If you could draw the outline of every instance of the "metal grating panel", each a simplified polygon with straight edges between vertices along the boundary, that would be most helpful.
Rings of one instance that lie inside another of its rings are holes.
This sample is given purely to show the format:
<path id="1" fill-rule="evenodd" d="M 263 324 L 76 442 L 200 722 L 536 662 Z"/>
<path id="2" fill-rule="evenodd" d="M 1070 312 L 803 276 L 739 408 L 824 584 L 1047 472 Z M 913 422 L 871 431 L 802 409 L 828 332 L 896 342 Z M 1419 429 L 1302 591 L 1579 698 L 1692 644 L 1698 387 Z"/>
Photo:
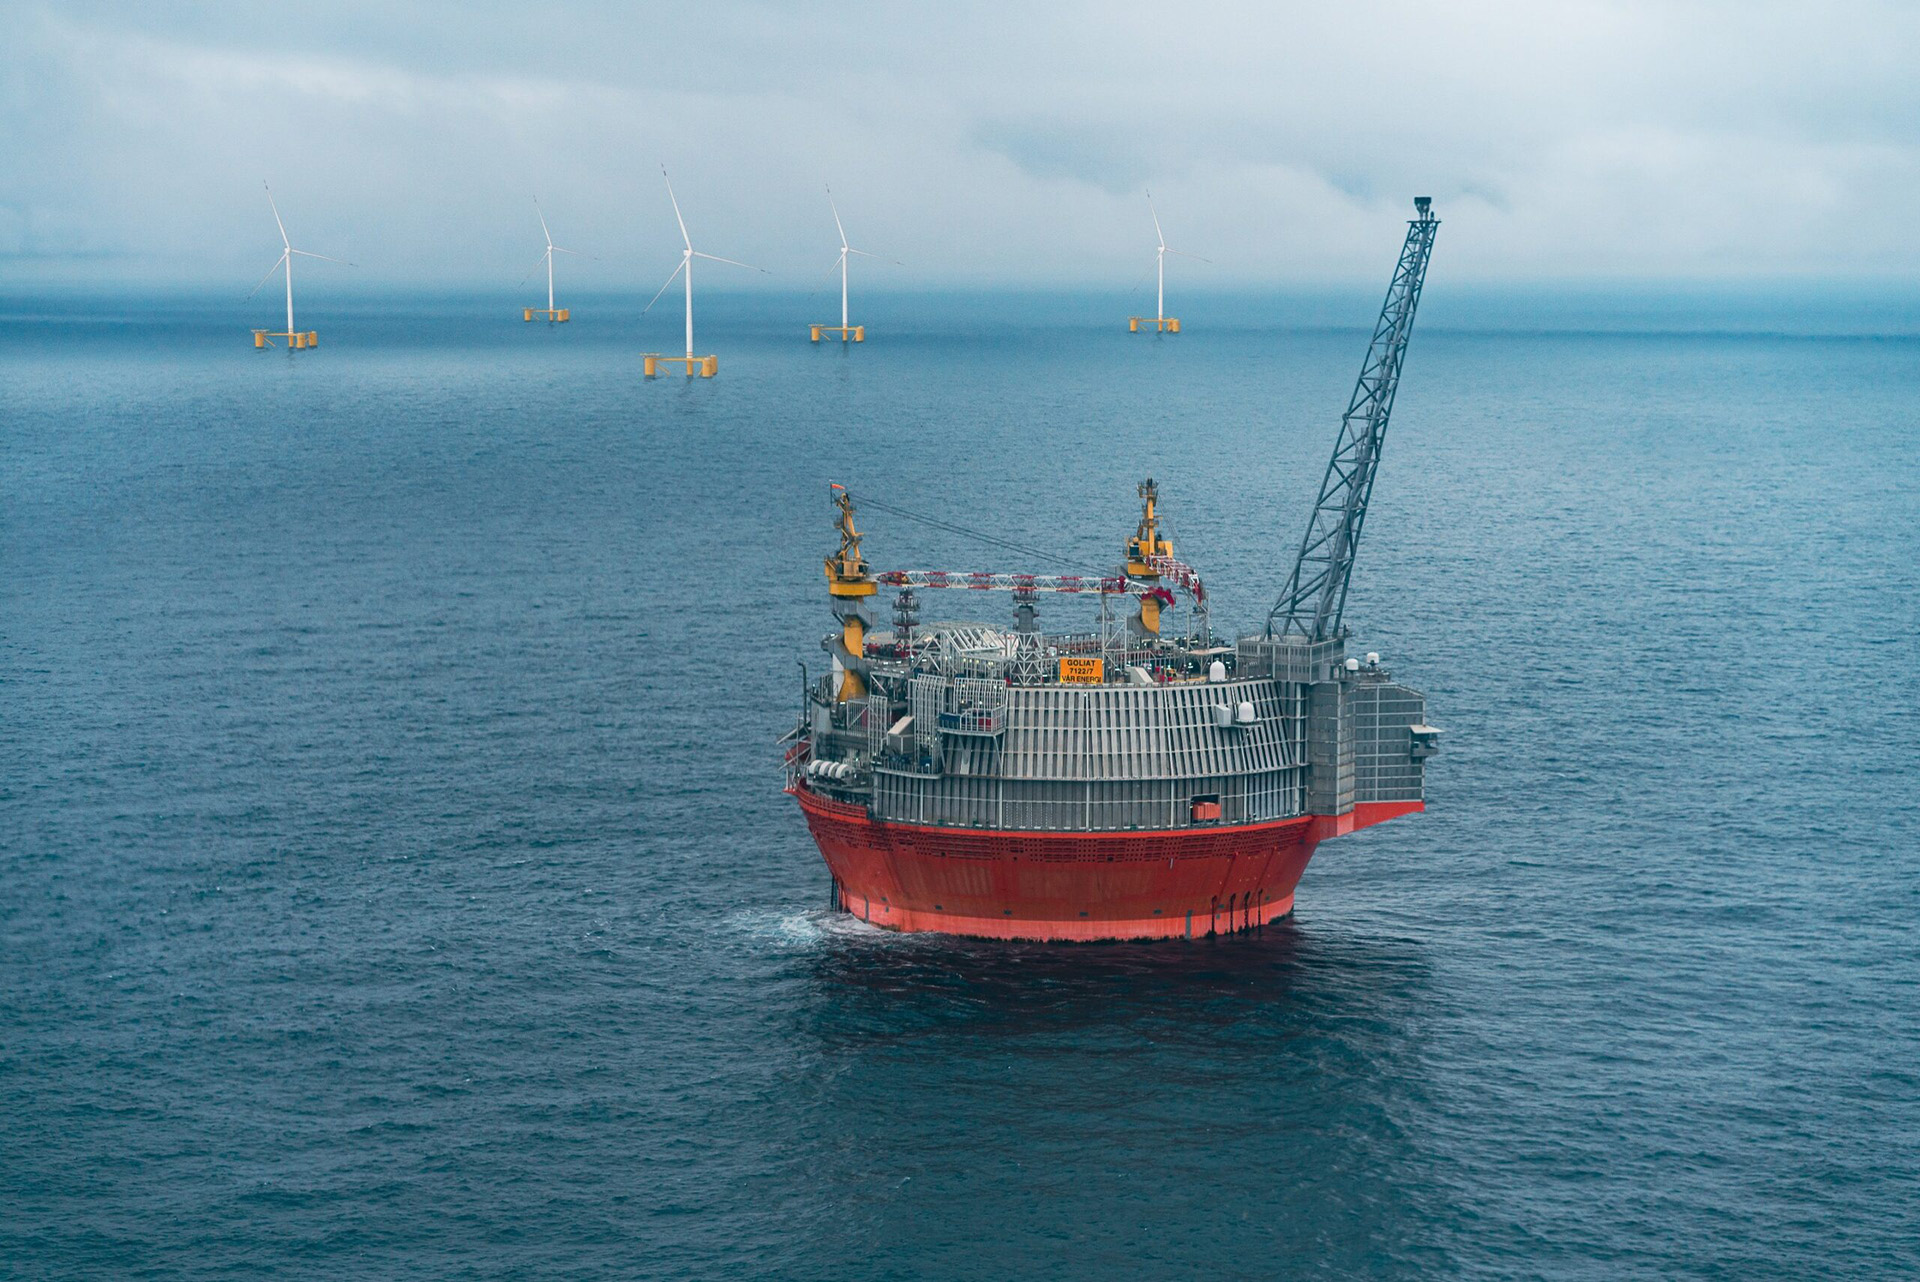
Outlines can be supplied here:
<path id="1" fill-rule="evenodd" d="M 1408 687 L 1388 682 L 1362 682 L 1352 692 L 1355 751 L 1355 800 L 1360 801 L 1423 801 L 1423 762 L 1414 756 L 1411 727 L 1424 721 L 1424 696 Z"/>

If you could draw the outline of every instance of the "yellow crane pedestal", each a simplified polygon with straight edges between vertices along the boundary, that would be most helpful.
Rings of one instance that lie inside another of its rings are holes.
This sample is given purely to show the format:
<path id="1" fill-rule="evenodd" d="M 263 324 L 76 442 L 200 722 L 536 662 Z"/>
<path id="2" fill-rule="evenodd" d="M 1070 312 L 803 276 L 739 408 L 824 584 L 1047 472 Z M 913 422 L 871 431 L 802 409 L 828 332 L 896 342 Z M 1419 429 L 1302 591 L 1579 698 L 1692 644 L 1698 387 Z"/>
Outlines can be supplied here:
<path id="1" fill-rule="evenodd" d="M 295 349 L 315 348 L 318 344 L 317 332 L 311 331 L 278 332 L 259 329 L 254 329 L 252 333 L 256 349 L 277 345 L 268 341 L 274 339 L 286 339 L 288 347 Z"/>
<path id="2" fill-rule="evenodd" d="M 543 317 L 552 323 L 562 323 L 570 321 L 570 309 L 543 308 L 523 308 L 523 321 L 530 322 L 537 316 Z"/>
<path id="3" fill-rule="evenodd" d="M 694 357 L 666 356 L 649 353 L 643 355 L 643 375 L 649 379 L 657 377 L 661 365 L 683 365 L 686 377 L 713 378 L 717 373 L 717 355 Z"/>
<path id="4" fill-rule="evenodd" d="M 1172 333 L 1177 334 L 1181 332 L 1181 323 L 1178 318 L 1160 317 L 1128 317 L 1129 332 L 1139 332 L 1142 325 L 1152 325 L 1157 332 Z"/>
<path id="5" fill-rule="evenodd" d="M 823 334 L 839 334 L 843 343 L 850 341 L 857 343 L 864 342 L 864 326 L 847 326 L 809 325 L 810 341 L 819 343 Z"/>

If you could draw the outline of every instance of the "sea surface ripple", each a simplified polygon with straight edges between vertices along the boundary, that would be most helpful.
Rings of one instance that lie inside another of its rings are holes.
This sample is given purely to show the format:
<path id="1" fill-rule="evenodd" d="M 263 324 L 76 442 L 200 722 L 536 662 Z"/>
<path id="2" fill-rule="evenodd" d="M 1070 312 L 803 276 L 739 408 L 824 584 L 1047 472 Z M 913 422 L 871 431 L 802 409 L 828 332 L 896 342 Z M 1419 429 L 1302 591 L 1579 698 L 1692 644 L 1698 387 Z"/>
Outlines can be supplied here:
<path id="1" fill-rule="evenodd" d="M 1428 768 L 1430 811 L 1322 847 L 1289 922 L 1250 936 L 1140 946 L 1025 946 L 885 935 L 825 911 L 827 876 L 777 772 L 804 662 L 819 671 L 828 482 L 1104 565 L 1135 521 L 1134 482 L 1157 476 L 1178 552 L 1207 574 L 1221 627 L 1256 628 L 1282 580 L 1366 341 L 1362 331 L 1208 329 L 1157 339 L 1108 324 L 940 324 L 896 300 L 859 348 L 813 347 L 775 304 L 717 301 L 702 319 L 721 377 L 640 381 L 636 352 L 674 327 L 582 304 L 569 327 L 523 326 L 512 307 L 320 315 L 317 351 L 255 353 L 233 309 L 0 317 L 0 1272 L 12 1276 L 861 1278 L 1887 1276 L 1920 1274 L 1920 497 L 1920 340 L 1424 331 L 1415 336 L 1348 609 L 1356 641 L 1426 693 L 1446 749 Z M 951 536 L 874 512 L 863 521 L 877 566 L 1022 570 Z M 926 601 L 994 620 L 1004 601 Z"/>

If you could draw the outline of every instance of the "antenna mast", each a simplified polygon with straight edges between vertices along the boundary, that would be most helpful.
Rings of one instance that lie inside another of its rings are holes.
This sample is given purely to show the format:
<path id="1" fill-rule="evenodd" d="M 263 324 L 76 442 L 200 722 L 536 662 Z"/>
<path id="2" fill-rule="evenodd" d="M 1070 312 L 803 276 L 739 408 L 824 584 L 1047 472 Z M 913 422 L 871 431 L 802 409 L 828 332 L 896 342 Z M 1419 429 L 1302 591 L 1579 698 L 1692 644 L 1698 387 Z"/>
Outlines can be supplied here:
<path id="1" fill-rule="evenodd" d="M 1428 197 L 1415 198 L 1417 218 L 1409 222 L 1407 235 L 1337 442 L 1287 586 L 1270 612 L 1266 635 L 1298 635 L 1317 642 L 1338 635 L 1353 564 L 1415 314 L 1438 226 Z"/>

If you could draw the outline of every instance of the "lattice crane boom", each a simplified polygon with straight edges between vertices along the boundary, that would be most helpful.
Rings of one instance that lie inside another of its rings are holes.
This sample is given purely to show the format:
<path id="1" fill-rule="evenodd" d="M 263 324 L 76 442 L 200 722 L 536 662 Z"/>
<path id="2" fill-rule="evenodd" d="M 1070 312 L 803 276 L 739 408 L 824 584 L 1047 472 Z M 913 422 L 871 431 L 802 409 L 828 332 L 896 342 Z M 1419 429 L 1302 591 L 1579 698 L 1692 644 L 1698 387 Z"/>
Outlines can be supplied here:
<path id="1" fill-rule="evenodd" d="M 926 570 L 882 571 L 874 576 L 877 583 L 888 586 L 919 588 L 1099 595 L 1120 595 L 1143 596 L 1157 591 L 1170 599 L 1171 594 L 1150 584 L 1138 583 L 1123 575 L 1100 576 L 1036 575 L 1017 573 Z"/>
<path id="2" fill-rule="evenodd" d="M 1355 556 L 1415 314 L 1438 226 L 1428 197 L 1415 198 L 1417 217 L 1411 223 L 1357 383 L 1287 586 L 1269 613 L 1267 635 L 1299 634 L 1316 641 L 1338 634 Z"/>

